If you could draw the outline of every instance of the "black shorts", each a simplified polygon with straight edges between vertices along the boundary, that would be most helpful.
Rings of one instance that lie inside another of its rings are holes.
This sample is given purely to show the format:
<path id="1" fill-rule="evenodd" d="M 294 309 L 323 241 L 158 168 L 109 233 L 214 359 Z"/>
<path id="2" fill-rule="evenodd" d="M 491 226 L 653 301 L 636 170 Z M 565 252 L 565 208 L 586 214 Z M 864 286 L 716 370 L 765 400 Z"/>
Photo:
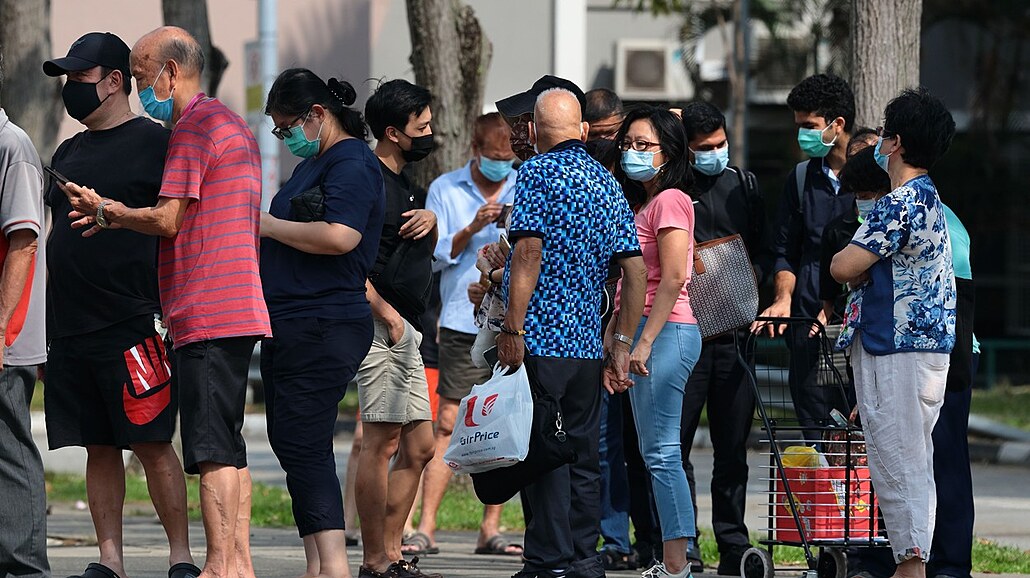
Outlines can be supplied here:
<path id="1" fill-rule="evenodd" d="M 135 317 L 107 328 L 87 334 L 51 340 L 46 367 L 45 410 L 49 449 L 71 446 L 103 445 L 129 448 L 132 444 L 150 442 L 169 442 L 174 434 L 177 397 L 170 373 L 172 369 L 163 342 L 156 331 L 153 314 Z"/>
<path id="2" fill-rule="evenodd" d="M 258 336 L 248 336 L 209 340 L 190 343 L 174 349 L 174 367 L 180 392 L 180 417 L 184 470 L 190 474 L 199 474 L 199 464 L 209 462 L 243 468 L 247 467 L 246 448 L 242 430 L 250 361 Z"/>

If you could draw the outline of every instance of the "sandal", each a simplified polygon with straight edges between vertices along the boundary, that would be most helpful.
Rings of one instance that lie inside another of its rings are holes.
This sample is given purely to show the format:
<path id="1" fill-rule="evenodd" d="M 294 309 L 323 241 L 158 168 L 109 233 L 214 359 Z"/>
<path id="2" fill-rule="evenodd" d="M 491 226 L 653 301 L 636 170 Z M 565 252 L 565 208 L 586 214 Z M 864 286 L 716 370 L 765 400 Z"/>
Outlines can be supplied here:
<path id="1" fill-rule="evenodd" d="M 431 544 L 431 540 L 427 534 L 417 531 L 407 535 L 402 538 L 401 553 L 407 555 L 416 556 L 438 554 L 440 550 L 439 547 Z"/>
<path id="2" fill-rule="evenodd" d="M 634 570 L 638 568 L 638 563 L 637 554 L 634 552 L 626 554 L 617 551 L 610 548 L 606 548 L 601 551 L 602 565 L 605 570 L 619 571 L 624 570 Z"/>
<path id="3" fill-rule="evenodd" d="M 523 545 L 507 542 L 500 534 L 496 534 L 487 540 L 485 544 L 476 548 L 474 553 L 478 555 L 495 555 L 522 556 L 524 552 Z"/>
<path id="4" fill-rule="evenodd" d="M 100 563 L 89 563 L 81 575 L 69 577 L 70 578 L 119 578 L 119 576 L 111 569 Z"/>
<path id="5" fill-rule="evenodd" d="M 173 565 L 168 572 L 168 578 L 197 578 L 202 572 L 200 568 L 193 564 L 188 562 L 183 562 Z"/>

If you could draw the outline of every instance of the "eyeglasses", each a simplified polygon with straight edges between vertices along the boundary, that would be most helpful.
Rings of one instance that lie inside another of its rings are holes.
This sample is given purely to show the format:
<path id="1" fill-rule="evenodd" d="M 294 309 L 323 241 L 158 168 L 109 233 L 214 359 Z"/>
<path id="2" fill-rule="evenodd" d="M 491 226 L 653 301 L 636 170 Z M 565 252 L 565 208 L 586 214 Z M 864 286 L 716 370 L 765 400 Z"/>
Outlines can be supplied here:
<path id="1" fill-rule="evenodd" d="M 309 110 L 292 120 L 286 128 L 274 127 L 271 129 L 271 133 L 279 140 L 283 140 L 292 136 L 292 130 L 301 126 L 294 123 L 306 117 L 311 112 Z"/>
<path id="2" fill-rule="evenodd" d="M 623 152 L 630 150 L 631 148 L 635 151 L 642 152 L 652 147 L 660 147 L 660 143 L 651 142 L 641 139 L 632 141 L 624 140 L 619 146 L 620 150 L 625 151 Z"/>
<path id="3" fill-rule="evenodd" d="M 878 126 L 876 129 L 876 135 L 881 138 L 892 138 L 898 135 L 887 130 L 882 126 Z"/>

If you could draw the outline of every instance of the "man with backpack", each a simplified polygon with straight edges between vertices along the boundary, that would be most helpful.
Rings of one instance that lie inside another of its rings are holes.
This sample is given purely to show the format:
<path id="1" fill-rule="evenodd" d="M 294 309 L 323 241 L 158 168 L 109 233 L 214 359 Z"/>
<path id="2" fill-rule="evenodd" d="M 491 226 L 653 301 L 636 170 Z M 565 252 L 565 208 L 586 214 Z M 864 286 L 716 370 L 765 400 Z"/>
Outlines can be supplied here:
<path id="1" fill-rule="evenodd" d="M 818 319 L 824 326 L 827 321 L 819 298 L 820 248 L 823 230 L 829 222 L 854 209 L 854 193 L 841 193 L 838 175 L 846 160 L 846 152 L 855 121 L 855 105 L 853 92 L 845 80 L 831 74 L 816 74 L 805 79 L 791 90 L 786 102 L 793 112 L 799 147 L 810 159 L 798 164 L 787 177 L 776 223 L 773 303 L 761 313 L 761 317 L 800 317 Z M 767 331 L 770 336 L 784 334 L 790 351 L 789 386 L 800 425 L 808 428 L 828 423 L 830 411 L 835 408 L 846 415 L 850 410 L 847 400 L 842 399 L 839 388 L 820 386 L 816 377 L 821 344 L 808 327 L 756 323 L 752 331 Z M 808 429 L 803 433 L 809 442 L 819 442 L 819 431 Z"/>
<path id="2" fill-rule="evenodd" d="M 746 444 L 750 431 L 755 402 L 752 388 L 746 378 L 747 370 L 739 361 L 746 339 L 746 333 L 731 333 L 705 341 L 698 361 L 685 389 L 681 427 L 683 466 L 687 473 L 696 512 L 696 492 L 690 450 L 703 408 L 707 405 L 714 455 L 712 486 L 712 524 L 719 551 L 718 574 L 739 576 L 741 555 L 751 545 L 744 517 L 748 473 Z M 740 233 L 747 248 L 759 279 L 763 278 L 764 202 L 753 173 L 729 165 L 729 147 L 724 114 L 709 102 L 697 101 L 684 106 L 681 115 L 690 150 L 693 157 L 695 213 L 694 241 L 699 243 Z M 695 573 L 703 570 L 699 551 L 693 543 L 688 552 Z"/>

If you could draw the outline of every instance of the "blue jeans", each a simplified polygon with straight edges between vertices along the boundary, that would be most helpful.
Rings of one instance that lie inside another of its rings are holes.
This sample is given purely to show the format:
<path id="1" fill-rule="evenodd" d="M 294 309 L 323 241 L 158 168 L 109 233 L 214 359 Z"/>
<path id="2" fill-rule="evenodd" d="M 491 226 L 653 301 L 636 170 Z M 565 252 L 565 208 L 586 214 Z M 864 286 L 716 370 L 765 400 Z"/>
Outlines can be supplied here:
<path id="1" fill-rule="evenodd" d="M 653 343 L 650 357 L 646 363 L 650 376 L 631 375 L 635 384 L 629 391 L 639 438 L 640 450 L 651 477 L 664 541 L 696 536 L 693 506 L 686 475 L 682 464 L 680 438 L 682 403 L 686 384 L 700 355 L 701 339 L 697 325 L 693 324 L 667 322 Z M 646 316 L 641 322 L 636 335 L 638 341 L 646 321 Z"/>
<path id="2" fill-rule="evenodd" d="M 623 394 L 612 395 L 602 390 L 599 449 L 601 473 L 601 518 L 600 529 L 604 548 L 613 550 L 622 554 L 629 554 L 631 550 L 629 527 L 630 496 L 625 455 L 623 448 Z"/>

